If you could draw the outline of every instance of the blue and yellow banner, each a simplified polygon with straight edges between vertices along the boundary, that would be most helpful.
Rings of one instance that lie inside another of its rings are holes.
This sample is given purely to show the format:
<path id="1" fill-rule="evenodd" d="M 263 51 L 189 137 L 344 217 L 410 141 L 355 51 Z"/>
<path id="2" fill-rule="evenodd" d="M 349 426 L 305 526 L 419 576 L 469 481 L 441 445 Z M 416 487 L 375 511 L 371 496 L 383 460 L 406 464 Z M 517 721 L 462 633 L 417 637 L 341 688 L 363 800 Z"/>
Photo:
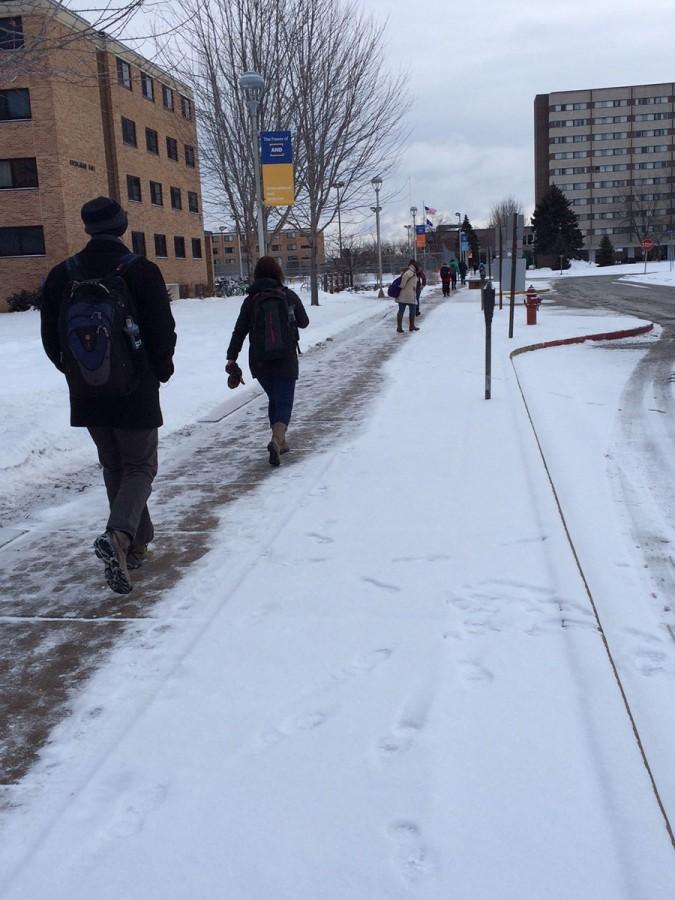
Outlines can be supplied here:
<path id="1" fill-rule="evenodd" d="M 294 172 L 291 137 L 290 130 L 279 132 L 261 132 L 261 154 L 264 204 L 268 207 L 277 206 L 291 206 L 294 202 Z"/>

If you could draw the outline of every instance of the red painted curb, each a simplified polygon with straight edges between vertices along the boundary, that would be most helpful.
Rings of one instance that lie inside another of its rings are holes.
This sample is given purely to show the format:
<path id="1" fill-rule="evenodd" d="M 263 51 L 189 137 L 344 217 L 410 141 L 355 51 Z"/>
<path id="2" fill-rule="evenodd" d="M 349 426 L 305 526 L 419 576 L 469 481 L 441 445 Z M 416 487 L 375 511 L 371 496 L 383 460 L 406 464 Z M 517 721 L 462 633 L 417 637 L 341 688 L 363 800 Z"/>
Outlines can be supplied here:
<path id="1" fill-rule="evenodd" d="M 589 341 L 615 340 L 645 334 L 653 329 L 654 323 L 621 331 L 617 331 L 549 341 L 525 346 L 514 350 L 510 354 L 510 358 L 523 353 L 535 350 L 557 346 L 573 344 L 579 344 Z"/>

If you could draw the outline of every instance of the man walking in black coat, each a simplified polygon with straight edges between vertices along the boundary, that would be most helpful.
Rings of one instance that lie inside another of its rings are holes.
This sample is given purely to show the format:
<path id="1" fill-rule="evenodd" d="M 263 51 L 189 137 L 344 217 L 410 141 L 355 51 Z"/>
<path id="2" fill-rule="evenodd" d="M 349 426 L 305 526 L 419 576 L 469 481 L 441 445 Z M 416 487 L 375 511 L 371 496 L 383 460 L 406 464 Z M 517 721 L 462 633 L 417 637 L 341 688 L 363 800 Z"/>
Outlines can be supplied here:
<path id="1" fill-rule="evenodd" d="M 73 283 L 106 278 L 117 272 L 123 279 L 133 304 L 133 316 L 126 317 L 127 333 L 135 352 L 136 370 L 132 389 L 124 395 L 96 395 L 96 386 L 86 396 L 75 390 L 69 376 L 71 426 L 87 428 L 97 448 L 110 506 L 110 513 L 105 532 L 94 541 L 95 554 L 104 562 L 106 581 L 112 590 L 126 595 L 132 588 L 128 570 L 142 566 L 148 545 L 155 535 L 147 505 L 158 466 L 158 429 L 163 423 L 159 399 L 159 383 L 168 381 L 174 372 L 173 357 L 176 340 L 175 325 L 164 280 L 158 267 L 145 258 L 131 255 L 121 238 L 127 228 L 127 214 L 114 199 L 98 197 L 85 204 L 81 211 L 84 227 L 91 240 L 78 255 L 55 266 L 46 279 L 41 314 L 43 346 L 49 359 L 62 373 L 67 371 L 68 347 L 64 346 L 64 305 L 71 302 Z"/>

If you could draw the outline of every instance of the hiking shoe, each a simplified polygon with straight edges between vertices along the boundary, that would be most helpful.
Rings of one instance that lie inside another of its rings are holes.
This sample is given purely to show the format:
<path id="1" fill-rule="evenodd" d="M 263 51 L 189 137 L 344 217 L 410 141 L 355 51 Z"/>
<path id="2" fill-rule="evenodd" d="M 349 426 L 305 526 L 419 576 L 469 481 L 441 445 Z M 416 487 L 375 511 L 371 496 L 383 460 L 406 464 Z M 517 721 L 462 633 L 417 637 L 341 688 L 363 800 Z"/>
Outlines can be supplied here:
<path id="1" fill-rule="evenodd" d="M 127 553 L 130 542 L 129 537 L 124 532 L 107 530 L 94 541 L 94 548 L 96 556 L 104 562 L 106 582 L 112 591 L 121 594 L 127 594 L 131 592 L 132 588 L 127 566 Z"/>
<path id="2" fill-rule="evenodd" d="M 140 568 L 145 562 L 148 556 L 148 544 L 143 544 L 133 545 L 132 543 L 127 554 L 127 566 L 128 570 L 135 570 Z"/>

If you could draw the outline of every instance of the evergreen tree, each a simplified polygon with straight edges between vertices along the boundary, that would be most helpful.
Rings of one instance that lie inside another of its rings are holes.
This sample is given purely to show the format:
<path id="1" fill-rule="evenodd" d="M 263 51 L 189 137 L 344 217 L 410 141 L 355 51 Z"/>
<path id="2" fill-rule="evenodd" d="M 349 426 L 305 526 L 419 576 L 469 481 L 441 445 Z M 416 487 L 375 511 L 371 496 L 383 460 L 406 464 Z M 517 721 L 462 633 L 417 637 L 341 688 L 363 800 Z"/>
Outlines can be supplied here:
<path id="1" fill-rule="evenodd" d="M 471 258 L 471 262 L 478 266 L 479 262 L 479 243 L 478 238 L 466 214 L 461 227 L 461 231 L 467 236 L 470 249 L 472 254 Z"/>
<path id="2" fill-rule="evenodd" d="M 535 237 L 534 249 L 536 253 L 548 256 L 563 257 L 565 265 L 569 257 L 574 257 L 583 246 L 584 240 L 578 225 L 578 220 L 567 197 L 556 185 L 552 184 L 535 209 L 532 219 Z"/>
<path id="3" fill-rule="evenodd" d="M 602 237 L 596 257 L 596 264 L 601 267 L 613 265 L 614 263 L 614 248 L 609 237 L 606 235 Z"/>

